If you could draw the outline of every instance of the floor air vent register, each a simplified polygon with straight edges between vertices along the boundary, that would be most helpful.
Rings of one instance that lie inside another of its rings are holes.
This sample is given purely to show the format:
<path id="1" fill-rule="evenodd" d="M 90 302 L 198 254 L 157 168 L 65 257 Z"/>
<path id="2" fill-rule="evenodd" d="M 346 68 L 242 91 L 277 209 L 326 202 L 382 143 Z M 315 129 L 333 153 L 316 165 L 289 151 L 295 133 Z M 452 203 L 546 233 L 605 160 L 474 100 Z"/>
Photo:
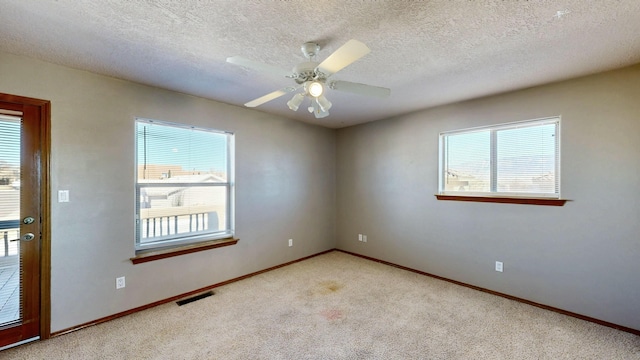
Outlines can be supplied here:
<path id="1" fill-rule="evenodd" d="M 211 291 L 209 291 L 192 297 L 180 300 L 175 303 L 179 306 L 180 306 L 199 300 L 203 299 L 211 296 L 215 294 Z"/>

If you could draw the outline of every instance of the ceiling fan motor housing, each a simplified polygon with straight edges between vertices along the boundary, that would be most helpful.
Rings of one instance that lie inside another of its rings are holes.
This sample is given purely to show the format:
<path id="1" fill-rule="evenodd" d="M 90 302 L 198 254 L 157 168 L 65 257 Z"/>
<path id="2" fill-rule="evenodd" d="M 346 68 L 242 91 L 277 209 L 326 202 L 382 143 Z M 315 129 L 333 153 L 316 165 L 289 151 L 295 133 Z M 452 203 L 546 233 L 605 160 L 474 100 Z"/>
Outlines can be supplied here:
<path id="1" fill-rule="evenodd" d="M 308 62 L 304 62 L 299 64 L 294 67 L 293 72 L 295 75 L 295 81 L 299 84 L 305 83 L 305 82 L 313 80 L 324 80 L 319 78 L 315 70 L 320 63 L 310 61 Z"/>
<path id="2" fill-rule="evenodd" d="M 320 50 L 320 48 L 319 44 L 312 42 L 306 42 L 308 43 L 304 43 L 301 47 L 301 50 L 303 54 L 306 58 L 310 60 L 317 55 Z"/>

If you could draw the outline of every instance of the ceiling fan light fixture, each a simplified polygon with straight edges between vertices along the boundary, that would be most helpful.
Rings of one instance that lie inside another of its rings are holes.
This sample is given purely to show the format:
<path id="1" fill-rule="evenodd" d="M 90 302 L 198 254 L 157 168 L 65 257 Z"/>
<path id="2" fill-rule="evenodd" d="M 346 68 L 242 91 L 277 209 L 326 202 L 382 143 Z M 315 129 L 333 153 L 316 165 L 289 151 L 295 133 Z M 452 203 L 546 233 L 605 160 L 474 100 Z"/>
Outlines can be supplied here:
<path id="1" fill-rule="evenodd" d="M 319 44 L 312 42 L 304 43 L 301 48 L 303 54 L 307 60 L 296 65 L 292 71 L 286 71 L 274 66 L 258 62 L 238 56 L 228 57 L 226 62 L 262 72 L 285 77 L 295 81 L 296 85 L 280 89 L 248 102 L 243 105 L 253 108 L 278 98 L 286 94 L 294 92 L 302 88 L 303 91 L 293 96 L 287 103 L 288 107 L 296 112 L 306 97 L 310 98 L 310 105 L 306 108 L 317 118 L 327 117 L 332 104 L 324 95 L 326 88 L 334 90 L 369 96 L 384 98 L 390 96 L 390 89 L 386 88 L 347 81 L 336 81 L 328 79 L 334 74 L 360 59 L 371 51 L 366 45 L 352 38 L 321 62 L 315 60 L 320 48 Z"/>
<path id="2" fill-rule="evenodd" d="M 295 111 L 297 111 L 300 105 L 303 101 L 304 99 L 304 95 L 300 93 L 296 94 L 296 96 L 295 94 L 291 100 L 287 102 L 288 107 L 292 110 Z"/>
<path id="3" fill-rule="evenodd" d="M 312 99 L 311 105 L 308 110 L 314 114 L 315 118 L 324 118 L 328 116 L 329 112 L 326 110 L 322 109 L 322 108 L 317 98 L 316 99 Z"/>
<path id="4" fill-rule="evenodd" d="M 311 81 L 306 84 L 306 90 L 309 95 L 316 98 L 322 95 L 324 91 L 324 87 L 323 87 L 322 83 L 321 83 L 317 81 Z"/>
<path id="5" fill-rule="evenodd" d="M 330 115 L 328 111 L 324 111 L 318 110 L 320 111 L 315 111 L 314 114 L 316 118 L 324 118 Z"/>
<path id="6" fill-rule="evenodd" d="M 320 108 L 323 112 L 329 112 L 327 111 L 331 108 L 332 104 L 324 95 L 320 95 L 320 96 L 316 98 L 316 102 L 317 101 Z"/>

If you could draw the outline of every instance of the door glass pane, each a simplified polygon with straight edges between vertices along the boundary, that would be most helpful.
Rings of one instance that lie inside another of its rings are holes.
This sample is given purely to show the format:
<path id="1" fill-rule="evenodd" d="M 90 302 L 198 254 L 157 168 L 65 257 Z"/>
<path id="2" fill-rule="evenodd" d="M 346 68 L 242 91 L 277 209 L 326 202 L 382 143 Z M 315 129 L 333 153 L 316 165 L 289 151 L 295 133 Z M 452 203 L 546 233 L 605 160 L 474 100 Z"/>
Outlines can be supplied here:
<path id="1" fill-rule="evenodd" d="M 20 243 L 19 239 L 20 199 L 20 143 L 21 119 L 13 116 L 0 115 L 0 327 L 21 320 L 20 298 L 21 294 L 20 283 L 21 272 L 20 267 Z"/>

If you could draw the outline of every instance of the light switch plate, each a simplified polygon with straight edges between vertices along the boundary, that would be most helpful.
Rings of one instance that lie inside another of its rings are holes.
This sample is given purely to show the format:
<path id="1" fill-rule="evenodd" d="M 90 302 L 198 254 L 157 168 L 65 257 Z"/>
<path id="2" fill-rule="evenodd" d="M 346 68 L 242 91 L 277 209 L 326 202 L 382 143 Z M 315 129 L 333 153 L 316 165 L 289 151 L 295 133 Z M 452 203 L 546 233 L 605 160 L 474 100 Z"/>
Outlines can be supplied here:
<path id="1" fill-rule="evenodd" d="M 58 193 L 58 202 L 62 203 L 63 202 L 69 202 L 69 190 L 59 190 Z"/>

